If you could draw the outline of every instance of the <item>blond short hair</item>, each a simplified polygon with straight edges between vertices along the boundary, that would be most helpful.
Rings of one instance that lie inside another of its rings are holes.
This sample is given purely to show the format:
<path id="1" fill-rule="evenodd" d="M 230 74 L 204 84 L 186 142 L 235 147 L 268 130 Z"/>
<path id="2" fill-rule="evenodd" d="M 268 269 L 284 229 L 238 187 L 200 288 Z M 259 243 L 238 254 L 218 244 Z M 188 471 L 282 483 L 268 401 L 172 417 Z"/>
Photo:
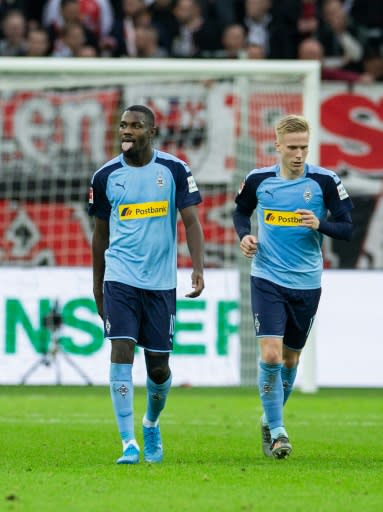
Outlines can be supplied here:
<path id="1" fill-rule="evenodd" d="M 287 115 L 280 119 L 276 125 L 275 128 L 276 137 L 278 138 L 283 135 L 287 133 L 300 133 L 305 132 L 310 133 L 310 129 L 309 124 L 306 119 L 302 116 L 298 115 Z"/>

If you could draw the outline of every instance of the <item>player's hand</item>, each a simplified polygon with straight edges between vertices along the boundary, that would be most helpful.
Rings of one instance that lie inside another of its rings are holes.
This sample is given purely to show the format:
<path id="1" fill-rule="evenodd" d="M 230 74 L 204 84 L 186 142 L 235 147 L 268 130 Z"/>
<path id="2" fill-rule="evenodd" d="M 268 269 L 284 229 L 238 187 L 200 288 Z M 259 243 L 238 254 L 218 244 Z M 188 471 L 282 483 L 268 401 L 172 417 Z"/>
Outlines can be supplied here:
<path id="1" fill-rule="evenodd" d="M 204 288 L 204 280 L 203 275 L 201 272 L 193 271 L 191 276 L 192 280 L 192 285 L 193 291 L 185 295 L 187 297 L 191 298 L 195 298 L 199 296 L 202 292 Z"/>
<path id="2" fill-rule="evenodd" d="M 247 235 L 242 238 L 242 239 L 240 243 L 240 249 L 241 251 L 246 257 L 251 258 L 256 254 L 257 250 L 258 243 L 256 237 L 252 235 Z"/>
<path id="3" fill-rule="evenodd" d="M 319 220 L 311 210 L 302 209 L 298 209 L 294 212 L 301 215 L 302 222 L 298 226 L 305 227 L 315 230 L 318 230 L 319 226 Z"/>

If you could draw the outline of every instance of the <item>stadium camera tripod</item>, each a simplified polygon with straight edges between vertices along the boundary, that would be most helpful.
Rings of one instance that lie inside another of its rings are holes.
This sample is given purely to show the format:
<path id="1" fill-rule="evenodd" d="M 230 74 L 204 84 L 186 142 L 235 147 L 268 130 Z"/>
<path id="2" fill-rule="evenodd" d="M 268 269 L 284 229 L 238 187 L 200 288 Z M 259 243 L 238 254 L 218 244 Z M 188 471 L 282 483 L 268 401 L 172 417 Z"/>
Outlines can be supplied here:
<path id="1" fill-rule="evenodd" d="M 70 366 L 80 375 L 87 385 L 92 385 L 92 382 L 82 369 L 77 365 L 73 361 L 62 349 L 59 339 L 59 332 L 62 322 L 62 317 L 58 310 L 57 301 L 53 309 L 44 319 L 44 326 L 52 333 L 52 339 L 49 348 L 26 372 L 23 376 L 20 383 L 22 385 L 26 384 L 27 379 L 41 366 L 50 367 L 54 364 L 56 376 L 56 384 L 61 385 L 61 371 L 58 358 L 61 355 Z"/>

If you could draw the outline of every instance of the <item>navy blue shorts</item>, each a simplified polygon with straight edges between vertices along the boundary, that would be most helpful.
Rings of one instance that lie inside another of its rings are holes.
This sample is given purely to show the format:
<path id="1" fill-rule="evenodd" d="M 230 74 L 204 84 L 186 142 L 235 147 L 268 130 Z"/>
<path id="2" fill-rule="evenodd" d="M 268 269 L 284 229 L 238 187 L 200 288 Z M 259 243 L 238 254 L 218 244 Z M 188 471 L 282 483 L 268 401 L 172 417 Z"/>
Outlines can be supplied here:
<path id="1" fill-rule="evenodd" d="M 146 350 L 157 352 L 171 352 L 173 347 L 176 305 L 176 289 L 154 291 L 141 289 L 113 281 L 105 281 L 104 286 L 104 336 L 109 339 L 130 339 Z"/>
<path id="2" fill-rule="evenodd" d="M 321 288 L 305 290 L 293 289 L 284 287 L 264 279 L 251 276 L 251 298 L 254 323 L 257 337 L 282 337 L 284 345 L 293 350 L 300 351 L 304 347 L 314 320 L 318 307 L 321 294 Z"/>

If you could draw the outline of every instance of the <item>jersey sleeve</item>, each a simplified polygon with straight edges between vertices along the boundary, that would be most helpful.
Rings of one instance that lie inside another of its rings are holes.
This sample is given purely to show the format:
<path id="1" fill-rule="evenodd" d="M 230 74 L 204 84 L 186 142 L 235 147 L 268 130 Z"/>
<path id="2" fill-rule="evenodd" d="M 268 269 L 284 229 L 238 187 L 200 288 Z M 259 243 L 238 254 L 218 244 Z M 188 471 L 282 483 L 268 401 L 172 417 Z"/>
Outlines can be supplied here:
<path id="1" fill-rule="evenodd" d="M 104 220 L 109 220 L 111 210 L 111 206 L 106 194 L 107 178 L 101 172 L 97 172 L 93 177 L 91 183 L 89 193 L 88 214 Z"/>
<path id="2" fill-rule="evenodd" d="M 325 197 L 324 195 L 325 204 L 332 216 L 336 217 L 352 210 L 353 208 L 353 204 L 346 190 L 339 177 L 336 173 L 331 173 L 328 180 L 325 191 Z"/>
<path id="3" fill-rule="evenodd" d="M 180 162 L 177 166 L 176 191 L 176 207 L 181 210 L 189 206 L 196 205 L 202 202 L 202 199 L 196 183 L 190 169 L 186 163 Z"/>
<path id="4" fill-rule="evenodd" d="M 242 183 L 235 200 L 237 206 L 237 210 L 249 217 L 251 216 L 257 205 L 257 198 L 256 191 L 257 185 L 254 174 L 250 173 L 245 179 Z"/>

